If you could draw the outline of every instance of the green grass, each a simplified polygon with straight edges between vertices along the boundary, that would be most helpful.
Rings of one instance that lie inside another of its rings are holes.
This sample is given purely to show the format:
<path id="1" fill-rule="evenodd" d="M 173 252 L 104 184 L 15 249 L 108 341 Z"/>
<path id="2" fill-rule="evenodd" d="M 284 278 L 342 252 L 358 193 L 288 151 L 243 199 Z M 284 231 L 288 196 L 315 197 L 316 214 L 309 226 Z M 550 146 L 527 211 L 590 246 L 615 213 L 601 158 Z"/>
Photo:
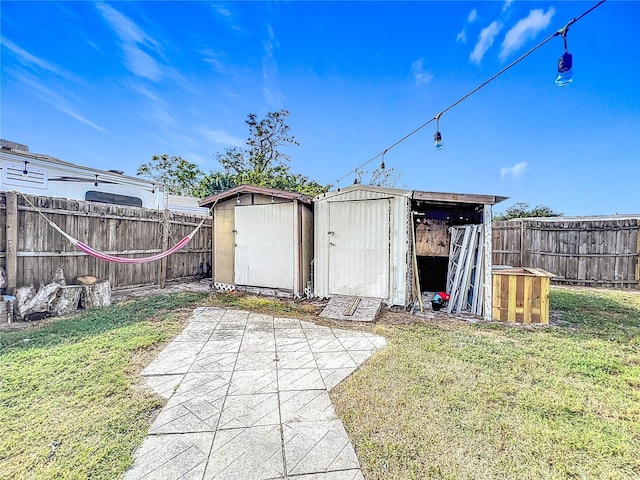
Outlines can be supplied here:
<path id="1" fill-rule="evenodd" d="M 215 306 L 245 310 L 285 317 L 306 318 L 315 318 L 319 310 L 319 308 L 311 304 L 298 301 L 279 299 L 272 299 L 234 292 L 235 293 L 220 293 L 210 296 L 203 305 Z"/>
<path id="2" fill-rule="evenodd" d="M 376 331 L 388 338 L 389 346 L 375 355 L 364 367 L 331 393 L 355 445 L 367 479 L 483 478 L 495 479 L 640 478 L 640 294 L 553 288 L 551 300 L 557 327 L 529 327 L 448 321 L 376 326 Z M 130 464 L 157 411 L 166 402 L 138 384 L 140 371 L 156 354 L 160 348 L 183 328 L 186 316 L 195 305 L 214 305 L 310 319 L 317 311 L 313 305 L 234 294 L 199 294 L 165 295 L 44 322 L 26 330 L 0 332 L 0 478 L 116 479 Z"/>
<path id="3" fill-rule="evenodd" d="M 181 321 L 193 307 L 205 299 L 206 294 L 185 293 L 159 296 L 153 298 L 80 313 L 72 317 L 45 322 L 24 330 L 0 332 L 0 479 L 51 478 L 76 479 L 115 479 L 132 463 L 133 454 L 147 432 L 150 420 L 165 401 L 139 385 L 137 374 L 154 356 L 164 343 L 177 334 L 184 326 Z"/>
<path id="4" fill-rule="evenodd" d="M 561 316 L 558 327 L 527 327 L 465 322 L 426 322 L 409 325 L 379 325 L 375 331 L 388 339 L 388 347 L 374 355 L 365 366 L 332 392 L 333 401 L 354 443 L 367 479 L 418 479 L 435 478 L 458 479 L 554 479 L 577 478 L 640 479 L 640 295 L 636 293 L 607 292 L 584 290 L 552 289 L 551 304 L 555 317 Z"/>

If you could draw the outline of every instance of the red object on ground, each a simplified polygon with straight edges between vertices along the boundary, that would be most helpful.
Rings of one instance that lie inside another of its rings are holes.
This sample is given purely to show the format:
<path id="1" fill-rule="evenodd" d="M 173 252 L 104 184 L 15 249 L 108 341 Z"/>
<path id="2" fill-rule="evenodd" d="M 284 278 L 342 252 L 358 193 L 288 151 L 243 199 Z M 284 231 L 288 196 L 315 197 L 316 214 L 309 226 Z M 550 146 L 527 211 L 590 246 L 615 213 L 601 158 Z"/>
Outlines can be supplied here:
<path id="1" fill-rule="evenodd" d="M 448 301 L 450 300 L 450 295 L 448 293 L 444 292 L 437 292 L 438 294 L 443 300 Z"/>

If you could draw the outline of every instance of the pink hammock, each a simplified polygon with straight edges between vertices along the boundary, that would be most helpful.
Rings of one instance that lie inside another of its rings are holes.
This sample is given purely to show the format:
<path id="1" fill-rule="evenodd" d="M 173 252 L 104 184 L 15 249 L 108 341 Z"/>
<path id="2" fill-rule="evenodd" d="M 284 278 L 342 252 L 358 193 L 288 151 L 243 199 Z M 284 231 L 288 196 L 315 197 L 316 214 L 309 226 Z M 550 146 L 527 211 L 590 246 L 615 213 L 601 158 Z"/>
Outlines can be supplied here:
<path id="1" fill-rule="evenodd" d="M 151 256 L 140 258 L 131 258 L 115 256 L 98 251 L 74 238 L 62 230 L 58 225 L 47 219 L 49 224 L 81 251 L 91 256 L 104 261 L 123 264 L 141 264 L 156 261 L 168 256 L 178 251 L 188 244 L 192 239 L 208 217 L 205 217 L 191 233 L 183 238 L 175 245 L 171 248 L 167 250 Z"/>
<path id="2" fill-rule="evenodd" d="M 178 251 L 188 244 L 208 218 L 208 217 L 203 218 L 202 220 L 192 232 L 186 236 L 170 249 L 148 257 L 138 258 L 131 258 L 115 256 L 101 252 L 81 242 L 65 232 L 56 224 L 50 220 L 25 196 L 21 194 L 26 201 L 49 223 L 49 225 L 70 241 L 75 247 L 86 254 L 101 260 L 108 262 L 124 264 L 141 264 L 156 261 L 168 256 Z"/>

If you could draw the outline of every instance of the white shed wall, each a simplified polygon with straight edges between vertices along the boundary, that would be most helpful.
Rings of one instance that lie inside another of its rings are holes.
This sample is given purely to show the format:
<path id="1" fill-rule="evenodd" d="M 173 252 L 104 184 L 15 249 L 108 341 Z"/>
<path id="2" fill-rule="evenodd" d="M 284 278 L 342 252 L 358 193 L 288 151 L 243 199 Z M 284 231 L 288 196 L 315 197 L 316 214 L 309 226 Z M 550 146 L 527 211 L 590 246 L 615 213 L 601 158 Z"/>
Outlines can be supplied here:
<path id="1" fill-rule="evenodd" d="M 356 187 L 340 192 L 332 192 L 316 198 L 314 204 L 315 241 L 314 246 L 315 257 L 314 262 L 314 291 L 316 296 L 325 297 L 341 292 L 331 292 L 329 279 L 331 264 L 330 260 L 331 222 L 330 215 L 332 202 L 355 202 L 373 199 L 389 199 L 389 234 L 387 247 L 389 254 L 389 272 L 386 297 L 382 298 L 389 305 L 407 305 L 410 300 L 410 292 L 408 288 L 408 278 L 410 267 L 408 262 L 410 249 L 409 242 L 409 197 L 411 192 L 401 190 L 381 189 L 374 187 Z M 354 220 L 350 233 L 357 241 L 357 236 L 364 236 L 359 243 L 355 240 L 354 244 L 367 245 L 367 240 L 371 235 L 371 231 L 363 227 L 361 222 Z M 367 296 L 367 287 L 360 293 L 357 285 L 352 285 L 347 294 Z M 386 202 L 370 202 L 373 208 L 383 208 Z M 347 275 L 352 266 L 347 263 L 339 267 L 346 270 L 342 273 Z M 387 229 L 387 225 L 369 225 L 369 227 Z M 348 214 L 349 206 L 340 209 L 342 214 Z M 380 215 L 373 214 L 370 218 L 381 218 Z M 353 214 L 358 213 L 355 208 Z"/>

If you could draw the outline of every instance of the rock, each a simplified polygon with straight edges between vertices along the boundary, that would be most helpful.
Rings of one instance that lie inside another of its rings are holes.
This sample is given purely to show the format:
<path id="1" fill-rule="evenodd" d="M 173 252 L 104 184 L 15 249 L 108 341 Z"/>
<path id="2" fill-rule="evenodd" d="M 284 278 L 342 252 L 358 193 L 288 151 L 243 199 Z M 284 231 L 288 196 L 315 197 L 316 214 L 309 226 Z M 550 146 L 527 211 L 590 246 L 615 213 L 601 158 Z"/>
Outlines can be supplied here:
<path id="1" fill-rule="evenodd" d="M 16 302 L 16 307 L 18 315 L 22 317 L 24 312 L 27 310 L 27 307 L 31 299 L 36 295 L 36 291 L 32 284 L 31 286 L 18 287 L 15 292 Z"/>
<path id="2" fill-rule="evenodd" d="M 94 276 L 86 275 L 82 276 L 79 276 L 75 278 L 74 282 L 79 285 L 92 285 L 98 282 L 98 278 Z"/>
<path id="3" fill-rule="evenodd" d="M 63 286 L 58 290 L 56 298 L 51 304 L 50 313 L 54 316 L 61 316 L 70 314 L 75 312 L 78 308 L 82 291 L 84 287 L 80 285 L 72 285 L 68 286 Z"/>
<path id="4" fill-rule="evenodd" d="M 62 286 L 66 286 L 66 283 L 64 273 L 64 269 L 61 267 L 56 270 L 56 271 L 51 279 L 49 283 L 56 283 Z"/>
<path id="5" fill-rule="evenodd" d="M 51 305 L 57 296 L 57 293 L 61 286 L 55 283 L 45 285 L 41 286 L 37 293 L 29 298 L 30 294 L 33 292 L 32 287 L 22 287 L 17 291 L 26 288 L 22 302 L 17 294 L 18 302 L 18 311 L 20 316 L 25 320 L 31 320 L 43 318 L 49 315 Z"/>

